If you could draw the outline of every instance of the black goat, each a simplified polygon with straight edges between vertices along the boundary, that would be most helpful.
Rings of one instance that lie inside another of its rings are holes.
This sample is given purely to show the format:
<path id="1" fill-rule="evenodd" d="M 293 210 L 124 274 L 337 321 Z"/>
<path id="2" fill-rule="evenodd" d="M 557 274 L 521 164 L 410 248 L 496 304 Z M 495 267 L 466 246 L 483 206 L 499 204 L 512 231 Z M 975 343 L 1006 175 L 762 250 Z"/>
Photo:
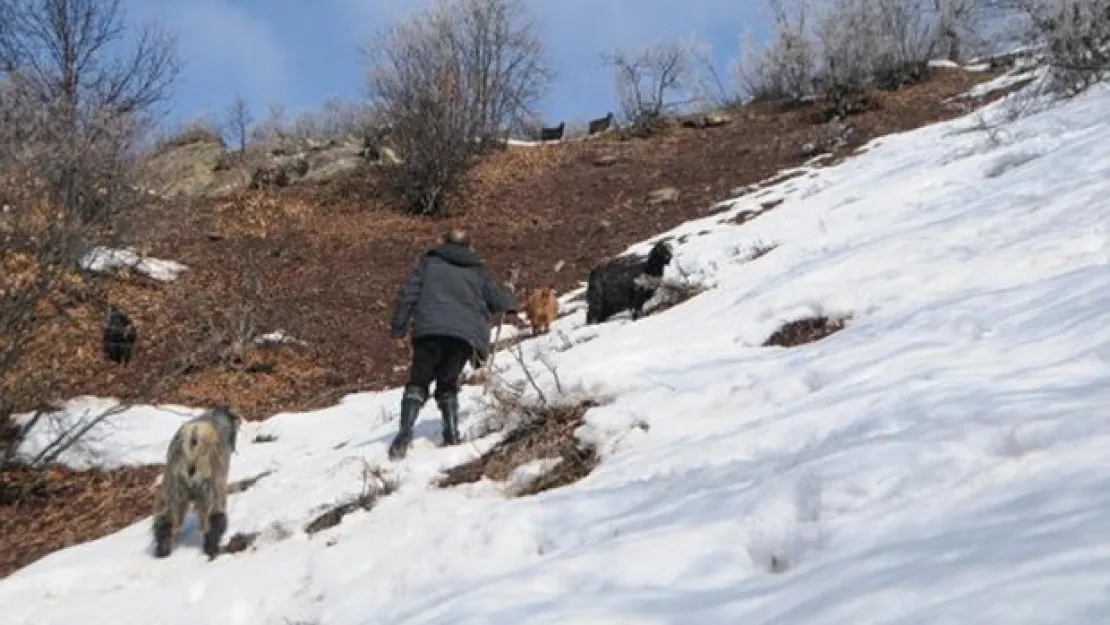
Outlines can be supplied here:
<path id="1" fill-rule="evenodd" d="M 641 316 L 643 307 L 654 294 L 660 283 L 665 268 L 673 258 L 673 251 L 669 243 L 660 240 L 652 248 L 646 260 L 639 257 L 630 256 L 614 258 L 593 268 L 588 277 L 586 297 L 587 307 L 586 324 L 603 323 L 617 313 L 631 309 L 634 321 Z"/>
<path id="2" fill-rule="evenodd" d="M 137 329 L 125 312 L 115 307 L 111 307 L 103 334 L 103 349 L 106 358 L 114 362 L 127 364 L 132 358 L 137 337 Z"/>
<path id="3" fill-rule="evenodd" d="M 593 120 L 590 121 L 588 127 L 588 135 L 592 135 L 606 131 L 612 127 L 615 118 L 613 113 L 609 112 L 605 117 Z"/>
<path id="4" fill-rule="evenodd" d="M 541 141 L 547 141 L 560 140 L 563 138 L 565 126 L 565 122 L 561 122 L 558 126 L 552 127 L 541 127 Z"/>

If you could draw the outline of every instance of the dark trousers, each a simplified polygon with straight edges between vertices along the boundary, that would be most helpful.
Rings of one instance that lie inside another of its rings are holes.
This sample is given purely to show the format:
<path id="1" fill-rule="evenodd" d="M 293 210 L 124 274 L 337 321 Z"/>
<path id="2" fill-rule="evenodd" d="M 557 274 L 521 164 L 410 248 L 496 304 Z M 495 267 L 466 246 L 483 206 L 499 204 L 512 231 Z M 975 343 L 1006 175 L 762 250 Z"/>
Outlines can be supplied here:
<path id="1" fill-rule="evenodd" d="M 458 394 L 459 378 L 466 364 L 472 357 L 473 349 L 467 342 L 453 337 L 441 336 L 427 336 L 413 340 L 412 361 L 407 385 L 420 388 L 426 398 L 431 381 L 436 381 L 435 394 L 437 400 Z"/>

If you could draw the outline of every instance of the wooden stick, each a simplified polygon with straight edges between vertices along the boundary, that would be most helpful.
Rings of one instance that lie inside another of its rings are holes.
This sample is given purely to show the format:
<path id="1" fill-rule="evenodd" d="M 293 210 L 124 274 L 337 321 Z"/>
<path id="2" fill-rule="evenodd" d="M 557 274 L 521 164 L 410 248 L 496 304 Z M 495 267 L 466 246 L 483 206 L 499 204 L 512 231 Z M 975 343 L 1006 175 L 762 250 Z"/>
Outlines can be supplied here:
<path id="1" fill-rule="evenodd" d="M 483 385 L 483 393 L 488 394 L 492 377 L 493 366 L 496 353 L 496 347 L 499 342 L 506 312 L 503 311 L 498 314 L 497 321 L 497 328 L 495 334 L 494 340 L 491 346 L 489 357 L 484 365 L 486 373 Z M 519 265 L 513 267 L 510 272 L 510 277 L 506 285 L 509 290 L 515 295 L 516 291 L 516 283 L 521 271 Z"/>

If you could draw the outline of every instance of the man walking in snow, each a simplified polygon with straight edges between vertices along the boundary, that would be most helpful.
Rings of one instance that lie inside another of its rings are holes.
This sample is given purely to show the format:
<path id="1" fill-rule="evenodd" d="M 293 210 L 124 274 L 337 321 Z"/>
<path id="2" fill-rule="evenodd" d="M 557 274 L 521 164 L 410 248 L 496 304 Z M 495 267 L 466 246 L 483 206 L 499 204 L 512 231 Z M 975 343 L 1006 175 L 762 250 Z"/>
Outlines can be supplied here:
<path id="1" fill-rule="evenodd" d="M 417 261 L 407 280 L 399 289 L 395 303 L 391 333 L 393 339 L 402 343 L 411 323 L 412 358 L 408 380 L 403 393 L 399 430 L 389 449 L 389 458 L 396 460 L 404 457 L 411 442 L 417 415 L 427 400 L 430 383 L 436 381 L 435 399 L 442 416 L 444 446 L 459 444 L 458 421 L 458 379 L 467 362 L 476 355 L 484 361 L 490 350 L 490 328 L 493 315 L 516 310 L 517 304 L 512 292 L 497 283 L 473 250 L 466 232 L 453 228 L 445 234 L 441 245 L 424 253 Z"/>

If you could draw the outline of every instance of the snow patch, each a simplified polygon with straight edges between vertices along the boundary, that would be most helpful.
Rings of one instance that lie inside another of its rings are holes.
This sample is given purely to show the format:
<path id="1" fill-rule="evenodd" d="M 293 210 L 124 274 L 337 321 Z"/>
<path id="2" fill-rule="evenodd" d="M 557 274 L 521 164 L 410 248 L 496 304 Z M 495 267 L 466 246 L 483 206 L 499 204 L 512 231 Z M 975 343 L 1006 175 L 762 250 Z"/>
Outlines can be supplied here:
<path id="1" fill-rule="evenodd" d="M 115 249 L 102 246 L 97 246 L 85 255 L 79 263 L 82 269 L 98 273 L 107 273 L 123 269 L 132 269 L 155 280 L 169 282 L 176 280 L 188 267 L 180 263 L 173 261 L 141 256 L 131 248 L 121 249 Z"/>

